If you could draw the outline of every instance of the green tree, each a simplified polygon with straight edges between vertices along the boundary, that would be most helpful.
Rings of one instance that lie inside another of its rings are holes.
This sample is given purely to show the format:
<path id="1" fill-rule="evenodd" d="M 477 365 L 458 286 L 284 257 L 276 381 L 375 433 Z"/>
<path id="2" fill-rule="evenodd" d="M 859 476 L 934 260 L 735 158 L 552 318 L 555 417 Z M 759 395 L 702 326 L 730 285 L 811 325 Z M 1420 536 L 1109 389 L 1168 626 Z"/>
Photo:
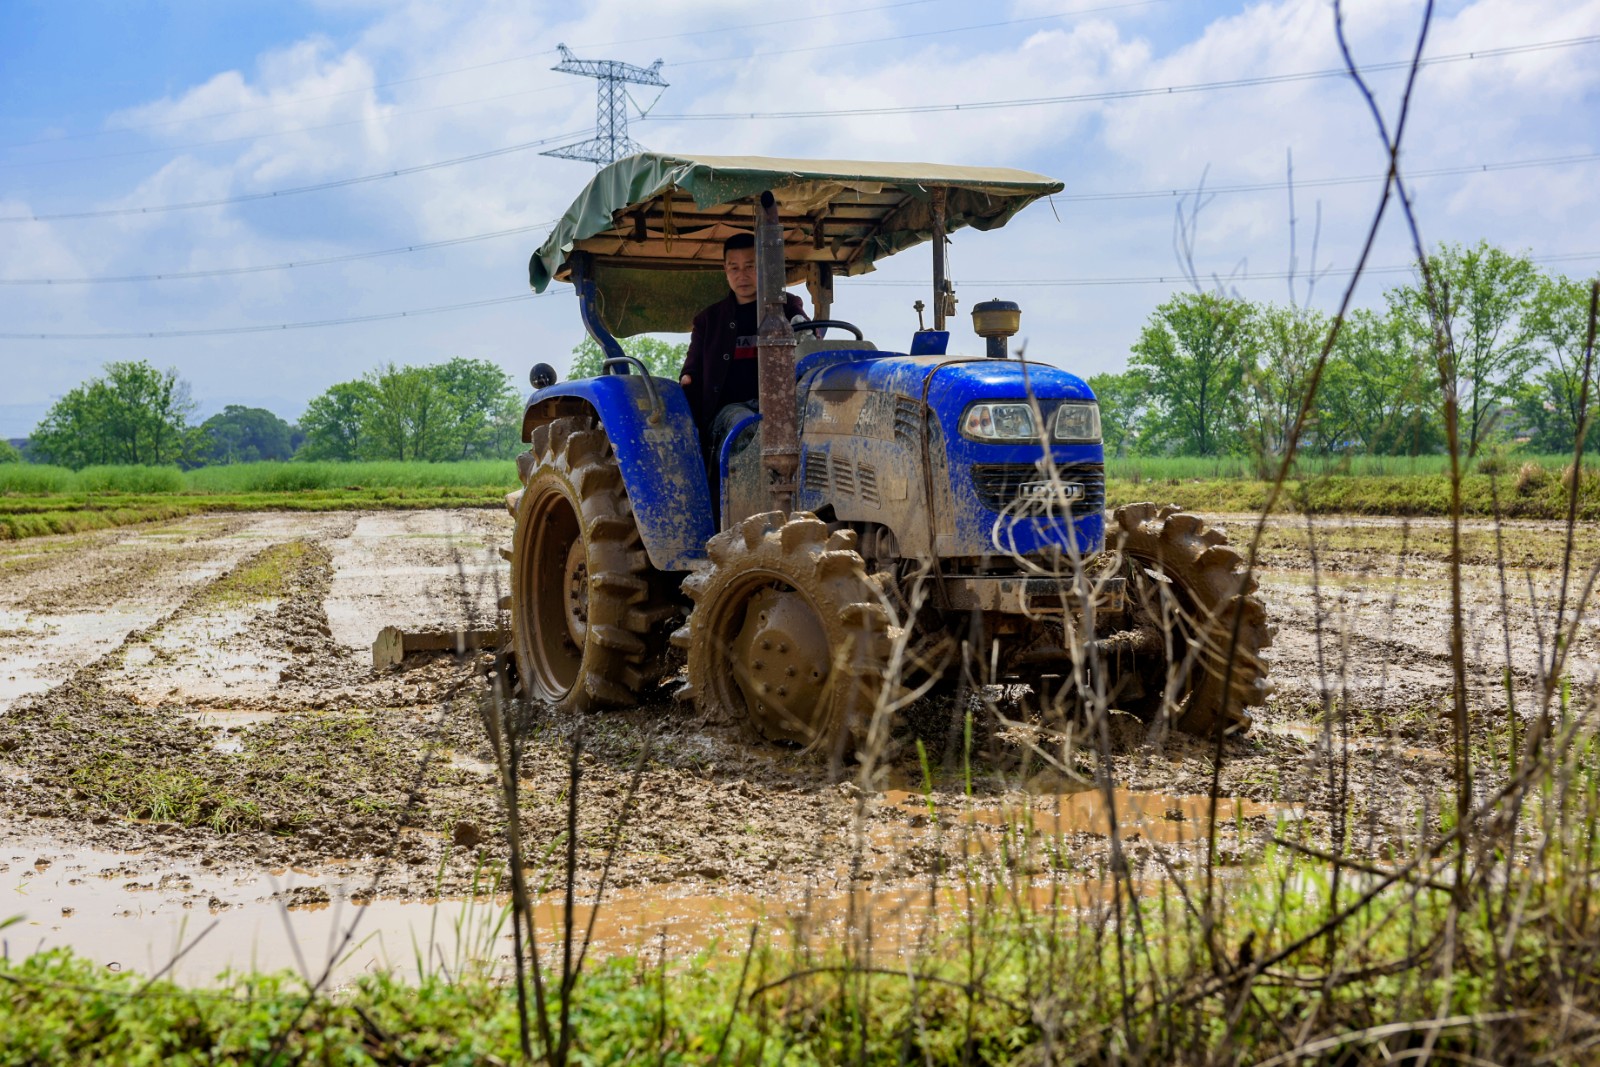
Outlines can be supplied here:
<path id="1" fill-rule="evenodd" d="M 1438 452 L 1444 440 L 1439 415 L 1437 378 L 1430 347 L 1416 335 L 1404 313 L 1393 308 L 1385 315 L 1361 308 L 1347 316 L 1330 357 L 1318 399 L 1319 432 L 1327 450 L 1361 452 L 1384 455 L 1417 455 Z"/>
<path id="2" fill-rule="evenodd" d="M 1520 324 L 1521 311 L 1536 289 L 1538 273 L 1527 255 L 1514 255 L 1483 241 L 1471 248 L 1446 243 L 1429 259 L 1437 305 L 1431 309 L 1421 281 L 1388 293 L 1391 303 L 1405 313 L 1415 336 L 1434 346 L 1438 367 L 1437 378 L 1447 398 L 1454 397 L 1459 411 L 1461 442 L 1468 456 L 1474 456 L 1493 429 L 1501 409 L 1518 395 L 1537 357 L 1532 340 Z M 1434 332 L 1435 320 L 1443 329 L 1442 338 Z"/>
<path id="3" fill-rule="evenodd" d="M 1241 446 L 1242 388 L 1251 360 L 1249 329 L 1251 309 L 1247 303 L 1212 294 L 1179 294 L 1156 308 L 1133 348 L 1130 369 L 1141 372 L 1147 380 L 1152 411 L 1151 428 L 1164 444 L 1180 454 L 1209 455 L 1235 451 Z"/>
<path id="4" fill-rule="evenodd" d="M 227 405 L 222 412 L 207 419 L 199 428 L 205 440 L 203 455 L 208 463 L 225 464 L 289 459 L 292 454 L 292 429 L 288 423 L 270 411 L 239 405 Z"/>
<path id="5" fill-rule="evenodd" d="M 310 402 L 297 425 L 305 438 L 294 456 L 298 459 L 313 460 L 353 461 L 363 457 L 363 424 L 371 397 L 371 387 L 364 381 L 337 383 Z"/>
<path id="6" fill-rule="evenodd" d="M 1543 360 L 1543 366 L 1523 387 L 1517 398 L 1517 414 L 1530 433 L 1530 445 L 1541 452 L 1565 452 L 1572 451 L 1581 417 L 1584 377 L 1588 373 L 1588 401 L 1591 414 L 1590 428 L 1585 441 L 1586 448 L 1600 447 L 1600 421 L 1592 414 L 1600 404 L 1596 392 L 1600 385 L 1593 367 L 1586 367 L 1585 352 L 1590 285 L 1561 276 L 1541 276 L 1521 320 L 1525 333 Z"/>
<path id="7" fill-rule="evenodd" d="M 516 451 L 522 415 L 522 400 L 507 374 L 493 362 L 458 357 L 432 369 L 447 399 L 449 425 L 445 431 L 444 458 L 462 459 L 507 457 Z"/>
<path id="8" fill-rule="evenodd" d="M 362 422 L 362 453 L 369 458 L 403 461 L 437 460 L 449 445 L 448 435 L 452 418 L 450 398 L 434 368 L 406 366 L 400 367 L 390 363 L 366 375 L 364 379 L 370 390 Z"/>
<path id="9" fill-rule="evenodd" d="M 77 469 L 94 464 L 169 464 L 189 459 L 195 444 L 188 422 L 194 408 L 187 383 L 179 378 L 175 369 L 159 371 L 144 360 L 107 363 L 104 377 L 92 379 L 68 392 L 49 411 L 33 433 L 31 448 L 42 459 Z"/>
<path id="10" fill-rule="evenodd" d="M 663 377 L 676 381 L 679 377 L 688 349 L 687 343 L 672 343 L 646 336 L 638 336 L 619 341 L 624 352 L 641 360 L 650 369 L 652 376 Z M 569 379 L 595 377 L 601 373 L 604 356 L 600 347 L 592 338 L 586 336 L 572 351 L 573 357 L 568 375 Z"/>
<path id="11" fill-rule="evenodd" d="M 1087 383 L 1095 395 L 1100 408 L 1103 442 L 1107 453 L 1120 458 L 1127 453 L 1139 437 L 1139 425 L 1145 416 L 1148 403 L 1148 384 L 1141 373 L 1131 371 L 1120 374 L 1104 373 L 1087 378 Z"/>
<path id="12" fill-rule="evenodd" d="M 1251 346 L 1256 354 L 1247 376 L 1254 449 L 1264 465 L 1267 458 L 1282 456 L 1308 390 L 1311 375 L 1327 335 L 1329 324 L 1327 317 L 1318 311 L 1268 304 L 1251 316 Z M 1299 446 L 1309 450 L 1319 449 L 1323 442 L 1314 408 Z"/>
<path id="13" fill-rule="evenodd" d="M 24 455 L 7 440 L 0 440 L 0 464 L 9 463 L 19 463 L 24 462 Z"/>

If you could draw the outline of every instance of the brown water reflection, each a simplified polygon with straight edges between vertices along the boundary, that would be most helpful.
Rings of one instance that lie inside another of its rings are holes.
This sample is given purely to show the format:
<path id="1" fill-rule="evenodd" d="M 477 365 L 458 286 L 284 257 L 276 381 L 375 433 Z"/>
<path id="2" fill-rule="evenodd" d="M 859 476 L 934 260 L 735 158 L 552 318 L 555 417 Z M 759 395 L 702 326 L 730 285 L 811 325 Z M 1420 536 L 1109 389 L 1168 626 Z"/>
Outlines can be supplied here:
<path id="1" fill-rule="evenodd" d="M 193 942 L 171 975 L 186 983 L 203 984 L 227 969 L 307 969 L 316 976 L 336 953 L 335 982 L 367 970 L 387 967 L 405 976 L 475 967 L 502 972 L 511 966 L 505 896 L 414 901 L 362 899 L 363 887 L 337 863 L 310 868 L 221 872 L 152 854 L 109 853 L 37 842 L 13 842 L 0 851 L 0 884 L 8 890 L 0 919 L 20 913 L 23 921 L 4 932 L 5 950 L 11 958 L 62 945 L 109 967 L 155 971 Z M 683 960 L 699 950 L 742 952 L 754 923 L 777 943 L 838 944 L 847 938 L 870 938 L 873 954 L 888 957 L 924 949 L 937 931 L 1000 909 L 1084 909 L 1108 899 L 1108 885 L 1079 862 L 1082 835 L 1107 835 L 1112 812 L 1099 791 L 1051 794 L 999 805 L 935 804 L 932 818 L 922 794 L 891 789 L 874 802 L 878 818 L 835 841 L 841 861 L 830 884 L 784 884 L 759 892 L 696 881 L 612 891 L 598 910 L 580 901 L 574 912 L 579 935 L 592 926 L 592 957 L 634 953 Z M 1204 839 L 1209 800 L 1199 796 L 1170 796 L 1115 790 L 1113 798 L 1119 832 L 1130 844 L 1143 840 L 1177 847 Z M 535 910 L 540 945 L 559 945 L 563 911 L 560 895 L 546 895 Z M 936 849 L 953 862 L 925 865 L 920 875 L 897 870 L 894 860 L 913 848 Z M 1228 799 L 1218 809 L 1224 823 L 1275 814 L 1269 805 Z"/>

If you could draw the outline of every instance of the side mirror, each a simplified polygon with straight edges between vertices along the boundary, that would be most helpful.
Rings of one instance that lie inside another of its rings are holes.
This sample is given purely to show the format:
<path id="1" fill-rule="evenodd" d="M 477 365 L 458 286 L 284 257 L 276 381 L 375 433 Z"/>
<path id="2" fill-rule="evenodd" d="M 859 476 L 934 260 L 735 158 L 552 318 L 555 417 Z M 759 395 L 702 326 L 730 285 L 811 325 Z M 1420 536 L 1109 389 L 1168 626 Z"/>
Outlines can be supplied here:
<path id="1" fill-rule="evenodd" d="M 549 364 L 543 363 L 535 363 L 531 369 L 529 375 L 529 381 L 534 389 L 543 389 L 556 383 L 558 379 L 556 371 Z"/>

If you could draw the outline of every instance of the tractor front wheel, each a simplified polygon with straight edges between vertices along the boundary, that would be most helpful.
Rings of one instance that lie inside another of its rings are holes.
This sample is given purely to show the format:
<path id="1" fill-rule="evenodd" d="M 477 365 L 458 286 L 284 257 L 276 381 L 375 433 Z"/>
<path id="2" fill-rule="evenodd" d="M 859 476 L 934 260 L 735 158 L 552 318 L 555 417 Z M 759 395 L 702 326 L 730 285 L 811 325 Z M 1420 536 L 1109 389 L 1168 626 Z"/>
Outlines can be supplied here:
<path id="1" fill-rule="evenodd" d="M 712 538 L 707 547 L 711 565 L 685 580 L 684 590 L 695 604 L 687 622 L 672 638 L 688 652 L 688 691 L 699 710 L 710 718 L 746 722 L 766 740 L 786 742 L 840 759 L 879 737 L 888 723 L 896 687 L 891 676 L 891 618 L 882 594 L 867 574 L 853 531 L 832 531 L 812 514 L 774 512 L 752 516 Z"/>
<path id="2" fill-rule="evenodd" d="M 1185 732 L 1207 736 L 1220 726 L 1227 730 L 1247 729 L 1251 721 L 1245 709 L 1264 703 L 1270 692 L 1263 652 L 1273 641 L 1255 578 L 1244 572 L 1242 556 L 1228 545 L 1226 534 L 1176 507 L 1142 503 L 1116 508 L 1107 525 L 1107 549 L 1122 552 L 1132 612 L 1139 625 L 1161 629 L 1172 656 L 1165 670 L 1142 671 L 1144 695 L 1131 710 L 1147 717 L 1160 711 L 1168 691 L 1174 697 L 1174 724 Z"/>
<path id="3" fill-rule="evenodd" d="M 587 710 L 632 704 L 643 688 L 659 679 L 663 661 L 663 623 L 677 612 L 661 591 L 662 581 L 647 560 L 610 441 L 590 417 L 559 418 L 533 430 L 526 485 L 517 504 L 512 563 L 512 623 L 518 669 L 526 694 L 566 710 Z"/>

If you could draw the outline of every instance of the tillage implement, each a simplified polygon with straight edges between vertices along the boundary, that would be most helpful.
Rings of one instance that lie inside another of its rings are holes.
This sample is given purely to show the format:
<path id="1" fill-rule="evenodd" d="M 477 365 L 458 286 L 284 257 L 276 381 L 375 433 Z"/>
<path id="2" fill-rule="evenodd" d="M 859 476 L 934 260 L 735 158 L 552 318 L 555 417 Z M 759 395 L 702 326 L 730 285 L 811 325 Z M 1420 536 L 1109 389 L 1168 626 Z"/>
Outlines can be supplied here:
<path id="1" fill-rule="evenodd" d="M 574 711 L 633 705 L 666 682 L 713 721 L 744 721 L 765 738 L 843 756 L 887 736 L 897 712 L 916 696 L 960 686 L 1030 686 L 1037 706 L 1066 715 L 1108 706 L 1203 734 L 1249 727 L 1248 707 L 1264 702 L 1270 630 L 1253 582 L 1222 532 L 1178 508 L 1136 503 L 1107 512 L 1099 406 L 1083 379 L 1040 360 L 1048 341 L 1009 351 L 1021 314 L 1015 303 L 989 299 L 971 313 L 985 350 L 962 356 L 949 351 L 956 296 L 947 271 L 948 235 L 964 227 L 995 230 L 1061 183 L 1019 170 L 903 163 L 639 154 L 607 166 L 590 182 L 530 261 L 534 290 L 560 280 L 574 285 L 584 325 L 605 356 L 601 376 L 561 382 L 547 364 L 535 365 L 522 427 L 521 489 L 506 498 L 515 518 L 510 602 L 517 671 L 526 695 Z M 626 354 L 616 338 L 651 332 L 687 332 L 697 311 L 730 295 L 723 267 L 729 237 L 754 234 L 757 398 L 716 441 L 702 441 L 685 389 Z M 871 271 L 879 259 L 926 242 L 931 248 L 931 297 L 904 351 L 881 349 L 833 312 L 835 280 Z M 812 317 L 786 315 L 786 287 L 804 285 Z"/>

